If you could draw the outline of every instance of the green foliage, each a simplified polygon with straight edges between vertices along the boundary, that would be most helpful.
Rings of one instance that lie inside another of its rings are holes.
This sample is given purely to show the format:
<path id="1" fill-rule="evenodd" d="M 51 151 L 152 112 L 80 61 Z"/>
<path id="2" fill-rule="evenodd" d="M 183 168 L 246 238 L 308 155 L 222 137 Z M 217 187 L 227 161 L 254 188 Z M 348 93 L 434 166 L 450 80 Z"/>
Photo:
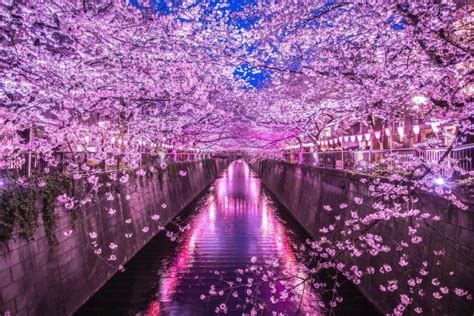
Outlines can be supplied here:
<path id="1" fill-rule="evenodd" d="M 177 165 L 178 164 L 173 163 L 169 163 L 167 169 L 168 174 L 170 179 L 173 179 L 177 177 L 179 171 Z"/>
<path id="2" fill-rule="evenodd" d="M 16 223 L 17 217 L 16 209 L 15 205 L 12 201 L 16 200 L 16 194 L 12 191 L 4 191 L 1 196 L 0 201 L 0 242 L 5 242 L 11 237 L 15 223 Z"/>
<path id="3" fill-rule="evenodd" d="M 73 191 L 73 183 L 72 179 L 64 175 L 60 174 L 55 174 L 53 175 L 49 175 L 46 179 L 46 185 L 40 189 L 40 197 L 42 201 L 43 208 L 42 209 L 42 216 L 46 232 L 48 239 L 51 244 L 57 244 L 57 239 L 55 235 L 55 232 L 57 228 L 57 216 L 55 212 L 56 198 L 60 195 L 64 193 L 69 193 Z"/>
<path id="4" fill-rule="evenodd" d="M 158 181 L 159 179 L 160 190 L 163 190 L 163 179 L 164 173 L 162 169 L 158 166 L 157 171 Z"/>
<path id="5" fill-rule="evenodd" d="M 53 245 L 57 244 L 57 239 L 55 235 L 57 228 L 57 214 L 55 213 L 56 199 L 59 195 L 66 193 L 71 194 L 75 192 L 74 181 L 67 175 L 57 173 L 39 177 L 33 177 L 28 180 L 31 185 L 20 185 L 15 181 L 7 181 L 8 185 L 5 189 L 0 191 L 0 242 L 6 242 L 11 238 L 17 226 L 18 227 L 20 236 L 28 240 L 32 238 L 37 227 L 37 220 L 40 211 L 42 217 L 45 229 L 49 242 Z M 163 189 L 163 178 L 165 173 L 168 173 L 169 179 L 177 179 L 180 170 L 187 170 L 190 163 L 179 163 L 169 162 L 166 169 L 162 170 L 160 166 L 156 165 L 157 174 L 159 182 L 160 188 Z M 73 226 L 79 215 L 77 211 L 71 211 L 71 223 Z M 208 168 L 212 167 L 212 162 L 209 158 L 203 161 L 204 168 Z M 128 173 L 131 179 L 135 179 L 136 175 L 131 169 L 127 168 L 124 172 Z M 45 184 L 41 187 L 36 185 L 39 181 Z"/>
<path id="6" fill-rule="evenodd" d="M 38 207 L 38 201 L 42 206 L 41 211 L 45 229 L 48 239 L 51 244 L 56 244 L 57 240 L 55 236 L 55 232 L 57 228 L 57 216 L 55 212 L 56 199 L 58 195 L 73 191 L 73 181 L 69 177 L 59 174 L 52 174 L 40 179 L 45 184 L 42 188 L 32 184 L 37 182 L 38 178 L 30 178 L 31 185 L 20 185 L 14 181 L 10 181 L 7 187 L 1 191 L 0 200 L 0 242 L 6 242 L 11 238 L 16 226 L 19 226 L 19 235 L 28 240 L 32 238 L 37 227 Z"/>
<path id="7" fill-rule="evenodd" d="M 0 232 L 0 241 L 7 241 L 12 235 L 15 225 L 18 224 L 20 228 L 20 235 L 27 239 L 31 239 L 37 226 L 36 219 L 36 194 L 35 190 L 29 187 L 21 186 L 15 183 L 15 184 L 2 191 L 0 202 L 1 209 L 0 218 L 0 223 L 1 227 Z"/>

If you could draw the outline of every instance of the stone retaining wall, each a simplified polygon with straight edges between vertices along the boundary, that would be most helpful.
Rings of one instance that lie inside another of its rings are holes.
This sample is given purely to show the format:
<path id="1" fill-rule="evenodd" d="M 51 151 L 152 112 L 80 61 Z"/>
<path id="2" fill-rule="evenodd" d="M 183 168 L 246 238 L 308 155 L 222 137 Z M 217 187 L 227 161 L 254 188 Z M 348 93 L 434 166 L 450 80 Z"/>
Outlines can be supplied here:
<path id="1" fill-rule="evenodd" d="M 333 212 L 321 211 L 324 204 L 336 207 L 343 202 L 352 201 L 356 196 L 368 197 L 368 186 L 360 182 L 360 176 L 354 175 L 342 170 L 328 169 L 295 165 L 284 162 L 268 161 L 260 161 L 252 166 L 267 187 L 275 196 L 294 216 L 310 235 L 317 237 L 321 235 L 319 229 L 335 222 Z M 426 221 L 435 228 L 421 227 L 423 242 L 419 245 L 408 250 L 409 260 L 418 264 L 424 261 L 428 261 L 430 273 L 443 275 L 439 280 L 451 289 L 458 287 L 474 291 L 474 211 L 472 203 L 468 211 L 463 211 L 455 208 L 442 198 L 427 194 L 420 194 L 420 205 L 423 205 L 423 210 L 441 216 L 441 222 Z M 400 279 L 402 288 L 408 290 L 405 277 L 406 273 L 398 263 L 399 258 L 392 251 L 388 254 L 375 257 L 364 255 L 356 260 L 347 256 L 342 260 L 348 264 L 356 264 L 361 267 L 373 266 L 377 267 L 384 263 L 389 263 L 394 269 L 393 273 L 378 274 L 369 281 L 363 281 L 359 288 L 382 312 L 390 312 L 397 304 L 398 296 L 382 293 L 379 289 L 379 284 L 384 283 L 391 279 Z M 423 308 L 423 315 L 473 315 L 474 309 L 472 302 L 450 295 L 440 300 L 436 300 L 430 294 L 413 303 Z M 383 237 L 385 241 L 407 239 L 409 219 L 397 219 L 379 225 L 372 231 Z M 358 208 L 360 214 L 370 212 L 370 205 L 362 205 Z M 428 293 L 432 293 L 431 277 L 427 277 L 425 286 Z M 432 251 L 446 249 L 446 256 L 436 257 Z M 334 239 L 344 240 L 336 230 L 330 237 Z M 341 212 L 342 222 L 351 215 Z M 455 275 L 448 275 L 452 270 Z"/>
<path id="2" fill-rule="evenodd" d="M 129 183 L 126 187 L 120 188 L 113 201 L 102 201 L 81 210 L 82 213 L 70 235 L 63 234 L 71 230 L 71 216 L 63 209 L 57 207 L 56 212 L 59 216 L 57 235 L 59 244 L 53 247 L 49 244 L 41 218 L 33 241 L 27 241 L 18 237 L 0 245 L 0 315 L 70 315 L 100 288 L 117 270 L 109 266 L 97 258 L 90 245 L 89 231 L 97 231 L 98 240 L 105 253 L 110 252 L 107 246 L 113 240 L 119 246 L 114 253 L 120 259 L 129 259 L 139 250 L 158 232 L 158 228 L 152 226 L 149 218 L 153 214 L 160 214 L 161 223 L 166 223 L 176 215 L 214 181 L 219 172 L 225 168 L 227 161 L 220 160 L 190 162 L 181 167 L 188 171 L 186 176 L 165 174 L 161 180 L 155 175 L 150 178 L 142 177 Z M 116 209 L 116 215 L 110 216 L 106 210 L 109 206 Z M 123 225 L 126 218 L 134 219 L 130 225 Z M 141 232 L 144 226 L 150 226 L 150 231 L 146 233 Z M 132 239 L 125 238 L 125 233 L 133 233 Z M 160 207 L 164 203 L 168 204 L 166 208 Z M 125 199 L 125 195 L 130 195 L 130 200 Z"/>

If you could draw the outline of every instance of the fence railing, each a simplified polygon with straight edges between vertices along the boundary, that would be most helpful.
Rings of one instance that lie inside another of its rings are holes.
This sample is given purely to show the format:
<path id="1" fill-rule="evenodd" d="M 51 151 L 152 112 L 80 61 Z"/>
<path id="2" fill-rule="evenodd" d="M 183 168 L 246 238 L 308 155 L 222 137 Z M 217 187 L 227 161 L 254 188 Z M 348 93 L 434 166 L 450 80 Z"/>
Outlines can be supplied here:
<path id="1" fill-rule="evenodd" d="M 90 156 L 86 153 L 68 153 L 58 152 L 54 154 L 54 163 L 49 163 L 39 155 L 31 154 L 25 154 L 22 158 L 11 162 L 8 167 L 4 169 L 0 169 L 0 176 L 9 176 L 14 178 L 23 177 L 29 177 L 33 175 L 38 175 L 53 172 L 62 172 L 66 171 L 66 167 L 72 163 L 79 165 L 86 163 L 90 163 L 93 167 L 102 169 L 106 171 L 118 168 L 121 162 L 117 162 L 118 166 L 107 166 L 102 162 L 97 165 L 91 164 Z M 151 163 L 160 163 L 161 161 L 170 162 L 184 162 L 197 161 L 209 158 L 209 154 L 190 152 L 178 152 L 174 153 L 166 153 L 161 155 L 149 153 L 140 153 L 140 165 L 147 165 Z M 120 157 L 125 157 L 128 155 L 124 153 Z"/>
<path id="2" fill-rule="evenodd" d="M 421 149 L 412 148 L 408 149 L 386 150 L 343 151 L 300 152 L 288 153 L 283 154 L 283 159 L 291 163 L 318 166 L 327 168 L 348 169 L 352 170 L 377 162 L 391 154 L 398 153 L 398 159 L 403 162 L 408 162 L 416 158 L 420 157 L 428 161 L 435 162 L 439 161 L 445 154 L 448 148 Z M 474 156 L 474 144 L 468 144 L 453 148 L 445 158 L 446 162 L 456 162 L 456 165 L 465 170 L 470 171 L 474 170 L 474 165 L 472 159 Z"/>

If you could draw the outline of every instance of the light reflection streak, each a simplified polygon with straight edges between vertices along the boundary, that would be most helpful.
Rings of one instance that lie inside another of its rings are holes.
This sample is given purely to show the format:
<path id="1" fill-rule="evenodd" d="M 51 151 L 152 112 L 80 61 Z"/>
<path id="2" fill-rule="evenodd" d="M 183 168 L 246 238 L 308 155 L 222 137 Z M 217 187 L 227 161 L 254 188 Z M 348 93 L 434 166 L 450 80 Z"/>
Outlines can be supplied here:
<path id="1" fill-rule="evenodd" d="M 206 209 L 210 211 L 201 213 L 193 220 L 193 225 L 191 225 L 191 229 L 186 233 L 183 239 L 184 243 L 178 252 L 173 262 L 169 266 L 163 274 L 160 280 L 160 302 L 171 302 L 179 284 L 178 272 L 189 268 L 193 263 L 196 246 L 196 242 L 199 236 L 203 234 L 203 232 L 209 228 L 207 218 L 211 216 L 210 210 L 215 207 L 214 195 L 211 195 L 206 204 Z M 155 307 L 151 304 L 149 311 L 150 309 Z"/>
<path id="2" fill-rule="evenodd" d="M 292 240 L 286 227 L 278 218 L 274 207 L 262 190 L 261 182 L 254 175 L 245 162 L 239 161 L 231 164 L 228 170 L 215 182 L 214 191 L 210 192 L 204 205 L 196 216 L 191 221 L 191 229 L 184 233 L 180 241 L 180 246 L 174 258 L 166 268 L 160 279 L 159 297 L 148 306 L 147 315 L 157 315 L 165 310 L 171 305 L 179 305 L 177 298 L 180 289 L 186 288 L 187 284 L 183 284 L 183 274 L 188 274 L 204 255 L 213 264 L 218 264 L 223 259 L 226 265 L 234 263 L 235 269 L 243 266 L 254 254 L 261 259 L 270 257 L 278 258 L 281 264 L 281 269 L 295 276 L 291 281 L 296 290 L 295 292 L 303 297 L 302 312 L 309 312 L 312 316 L 321 314 L 311 306 L 318 302 L 313 301 L 308 289 L 303 292 L 303 285 L 298 286 L 300 279 L 306 277 L 298 267 L 297 259 L 291 246 Z M 225 257 L 230 255 L 237 258 L 242 257 L 239 262 L 229 262 Z M 196 296 L 197 304 L 199 304 L 199 295 L 192 294 Z M 294 306 L 288 301 L 285 306 Z M 195 274 L 199 274 L 203 270 L 196 270 Z M 239 245 L 235 249 L 233 245 Z"/>

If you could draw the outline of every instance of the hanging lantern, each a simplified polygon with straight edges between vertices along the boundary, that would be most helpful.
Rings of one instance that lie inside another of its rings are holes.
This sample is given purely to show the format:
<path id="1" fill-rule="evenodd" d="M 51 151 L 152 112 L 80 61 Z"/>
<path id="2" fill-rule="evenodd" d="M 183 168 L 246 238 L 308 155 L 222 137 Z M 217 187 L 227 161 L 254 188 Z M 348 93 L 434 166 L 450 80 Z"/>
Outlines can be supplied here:
<path id="1" fill-rule="evenodd" d="M 416 124 L 418 125 L 414 125 L 413 128 L 414 133 L 417 135 L 420 133 L 420 125 Z"/>
<path id="2" fill-rule="evenodd" d="M 321 143 L 318 139 L 317 144 L 317 145 L 321 145 Z"/>
<path id="3" fill-rule="evenodd" d="M 343 139 L 342 135 L 341 137 L 340 135 L 339 138 L 338 138 L 341 145 L 342 145 Z"/>
<path id="4" fill-rule="evenodd" d="M 370 133 L 367 133 L 363 136 L 365 136 L 365 140 L 368 141 L 372 140 L 371 139 L 371 134 Z"/>
<path id="5" fill-rule="evenodd" d="M 435 133 L 438 133 L 439 131 L 439 127 L 440 123 L 436 122 L 432 122 L 431 124 L 430 122 L 431 127 Z"/>
<path id="6" fill-rule="evenodd" d="M 331 140 L 333 139 L 329 140 L 329 144 L 332 145 L 333 144 L 333 140 Z"/>
<path id="7" fill-rule="evenodd" d="M 404 128 L 403 126 L 399 126 L 397 129 L 398 135 L 399 133 L 400 138 L 403 138 L 404 132 Z"/>
<path id="8" fill-rule="evenodd" d="M 375 131 L 374 133 L 377 140 L 380 139 L 381 133 L 381 131 Z"/>
<path id="9" fill-rule="evenodd" d="M 344 142 L 348 142 L 349 140 L 349 136 L 344 136 Z"/>
<path id="10" fill-rule="evenodd" d="M 390 137 L 391 136 L 391 132 L 390 128 L 386 127 L 388 128 L 385 128 L 385 134 Z"/>
<path id="11" fill-rule="evenodd" d="M 364 135 L 360 134 L 358 136 L 357 134 L 357 139 L 360 143 L 362 140 L 363 136 Z"/>
<path id="12" fill-rule="evenodd" d="M 352 135 L 350 136 L 351 142 L 355 142 L 356 138 L 356 136 L 354 135 Z"/>

